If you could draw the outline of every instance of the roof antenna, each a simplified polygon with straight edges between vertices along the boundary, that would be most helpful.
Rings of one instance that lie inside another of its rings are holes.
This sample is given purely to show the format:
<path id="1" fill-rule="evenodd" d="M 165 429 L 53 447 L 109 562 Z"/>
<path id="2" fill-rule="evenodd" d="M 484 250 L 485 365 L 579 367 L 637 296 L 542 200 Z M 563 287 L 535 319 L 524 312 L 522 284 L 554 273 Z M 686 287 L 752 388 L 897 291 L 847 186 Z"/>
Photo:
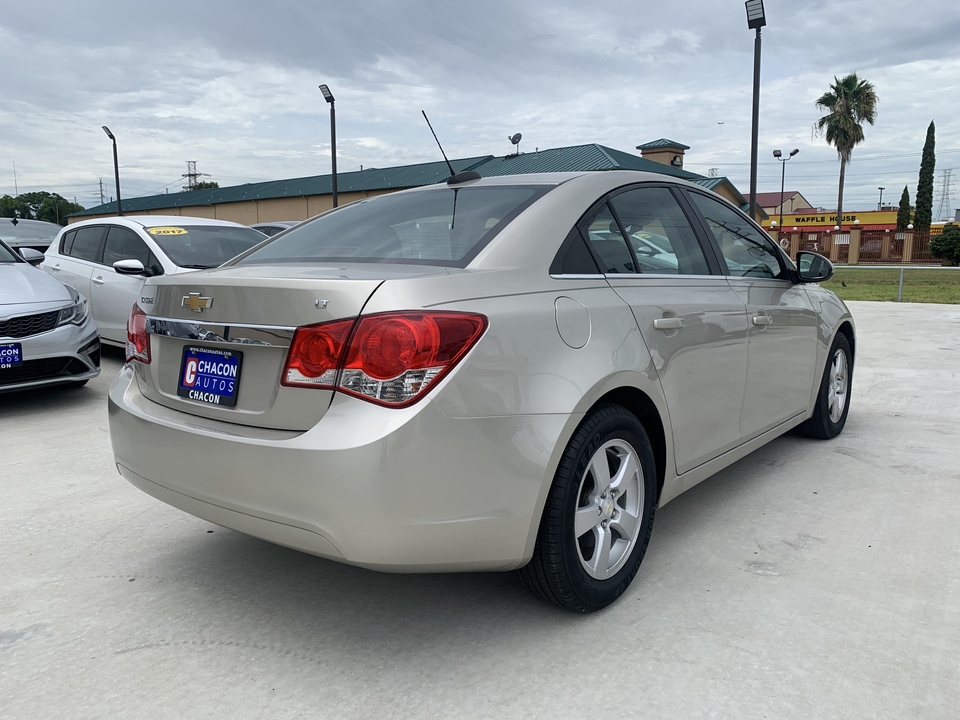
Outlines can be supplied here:
<path id="1" fill-rule="evenodd" d="M 513 156 L 519 156 L 519 144 L 522 137 L 522 133 L 517 133 L 512 136 L 508 137 L 508 139 L 512 144 L 516 146 L 516 151 Z"/>
<path id="2" fill-rule="evenodd" d="M 478 172 L 467 170 L 459 173 L 455 173 L 453 168 L 445 153 L 435 132 L 425 112 L 422 109 L 422 113 L 436 141 L 451 174 L 447 181 L 448 186 L 468 181 L 482 179 Z"/>

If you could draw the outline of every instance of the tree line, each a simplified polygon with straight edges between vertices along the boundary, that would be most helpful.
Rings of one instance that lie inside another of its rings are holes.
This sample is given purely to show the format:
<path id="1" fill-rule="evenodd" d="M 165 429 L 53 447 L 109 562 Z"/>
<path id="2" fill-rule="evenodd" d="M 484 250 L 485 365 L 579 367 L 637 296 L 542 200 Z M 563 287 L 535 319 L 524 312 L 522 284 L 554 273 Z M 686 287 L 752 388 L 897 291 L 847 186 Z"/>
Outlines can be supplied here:
<path id="1" fill-rule="evenodd" d="M 65 226 L 69 215 L 84 210 L 83 206 L 69 201 L 58 194 L 44 191 L 19 194 L 15 197 L 5 194 L 0 197 L 0 217 L 38 220 L 50 222 Z"/>

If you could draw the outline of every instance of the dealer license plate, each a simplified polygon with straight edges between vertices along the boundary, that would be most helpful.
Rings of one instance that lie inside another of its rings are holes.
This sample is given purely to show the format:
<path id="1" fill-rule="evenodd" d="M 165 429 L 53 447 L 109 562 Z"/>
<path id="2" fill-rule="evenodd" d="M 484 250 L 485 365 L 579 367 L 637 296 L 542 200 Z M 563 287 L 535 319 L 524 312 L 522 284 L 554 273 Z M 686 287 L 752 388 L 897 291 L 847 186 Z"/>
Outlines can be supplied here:
<path id="1" fill-rule="evenodd" d="M 22 345 L 19 343 L 9 343 L 5 344 L 0 344 L 0 370 L 8 369 L 22 365 L 23 361 Z"/>
<path id="2" fill-rule="evenodd" d="M 242 360 L 242 352 L 192 346 L 186 346 L 183 350 L 181 368 L 177 392 L 179 396 L 207 404 L 231 407 L 236 406 Z"/>

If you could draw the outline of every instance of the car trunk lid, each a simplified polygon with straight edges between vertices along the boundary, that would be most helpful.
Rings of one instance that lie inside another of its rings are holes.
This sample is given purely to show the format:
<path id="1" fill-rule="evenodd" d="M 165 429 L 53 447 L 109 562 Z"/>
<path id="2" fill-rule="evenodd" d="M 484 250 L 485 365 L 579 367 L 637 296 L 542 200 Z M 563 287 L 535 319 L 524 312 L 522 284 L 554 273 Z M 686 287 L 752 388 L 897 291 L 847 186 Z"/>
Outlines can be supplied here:
<path id="1" fill-rule="evenodd" d="M 325 414 L 333 395 L 330 390 L 281 386 L 281 376 L 296 327 L 357 317 L 374 291 L 384 280 L 444 273 L 445 269 L 393 265 L 340 267 L 286 265 L 240 266 L 154 279 L 144 286 L 139 304 L 147 316 L 151 361 L 149 365 L 134 362 L 143 394 L 151 400 L 188 414 L 245 425 L 303 431 L 315 425 Z"/>

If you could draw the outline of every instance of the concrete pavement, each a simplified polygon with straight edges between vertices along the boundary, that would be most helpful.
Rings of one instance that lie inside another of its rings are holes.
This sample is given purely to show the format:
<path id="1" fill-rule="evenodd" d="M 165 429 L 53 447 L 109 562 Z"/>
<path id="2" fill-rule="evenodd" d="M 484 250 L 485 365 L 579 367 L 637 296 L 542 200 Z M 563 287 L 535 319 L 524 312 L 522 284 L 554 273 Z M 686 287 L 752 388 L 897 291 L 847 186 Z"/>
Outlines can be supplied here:
<path id="1" fill-rule="evenodd" d="M 0 718 L 145 718 L 168 717 L 299 718 L 956 718 L 960 688 L 960 306 L 850 303 L 860 331 L 852 407 L 845 433 L 831 442 L 784 436 L 662 508 L 645 562 L 629 592 L 609 610 L 581 618 L 534 600 L 511 574 L 388 576 L 339 565 L 224 530 L 163 505 L 124 482 L 112 466 L 104 393 L 121 360 L 108 352 L 101 377 L 83 389 L 0 396 Z"/>

